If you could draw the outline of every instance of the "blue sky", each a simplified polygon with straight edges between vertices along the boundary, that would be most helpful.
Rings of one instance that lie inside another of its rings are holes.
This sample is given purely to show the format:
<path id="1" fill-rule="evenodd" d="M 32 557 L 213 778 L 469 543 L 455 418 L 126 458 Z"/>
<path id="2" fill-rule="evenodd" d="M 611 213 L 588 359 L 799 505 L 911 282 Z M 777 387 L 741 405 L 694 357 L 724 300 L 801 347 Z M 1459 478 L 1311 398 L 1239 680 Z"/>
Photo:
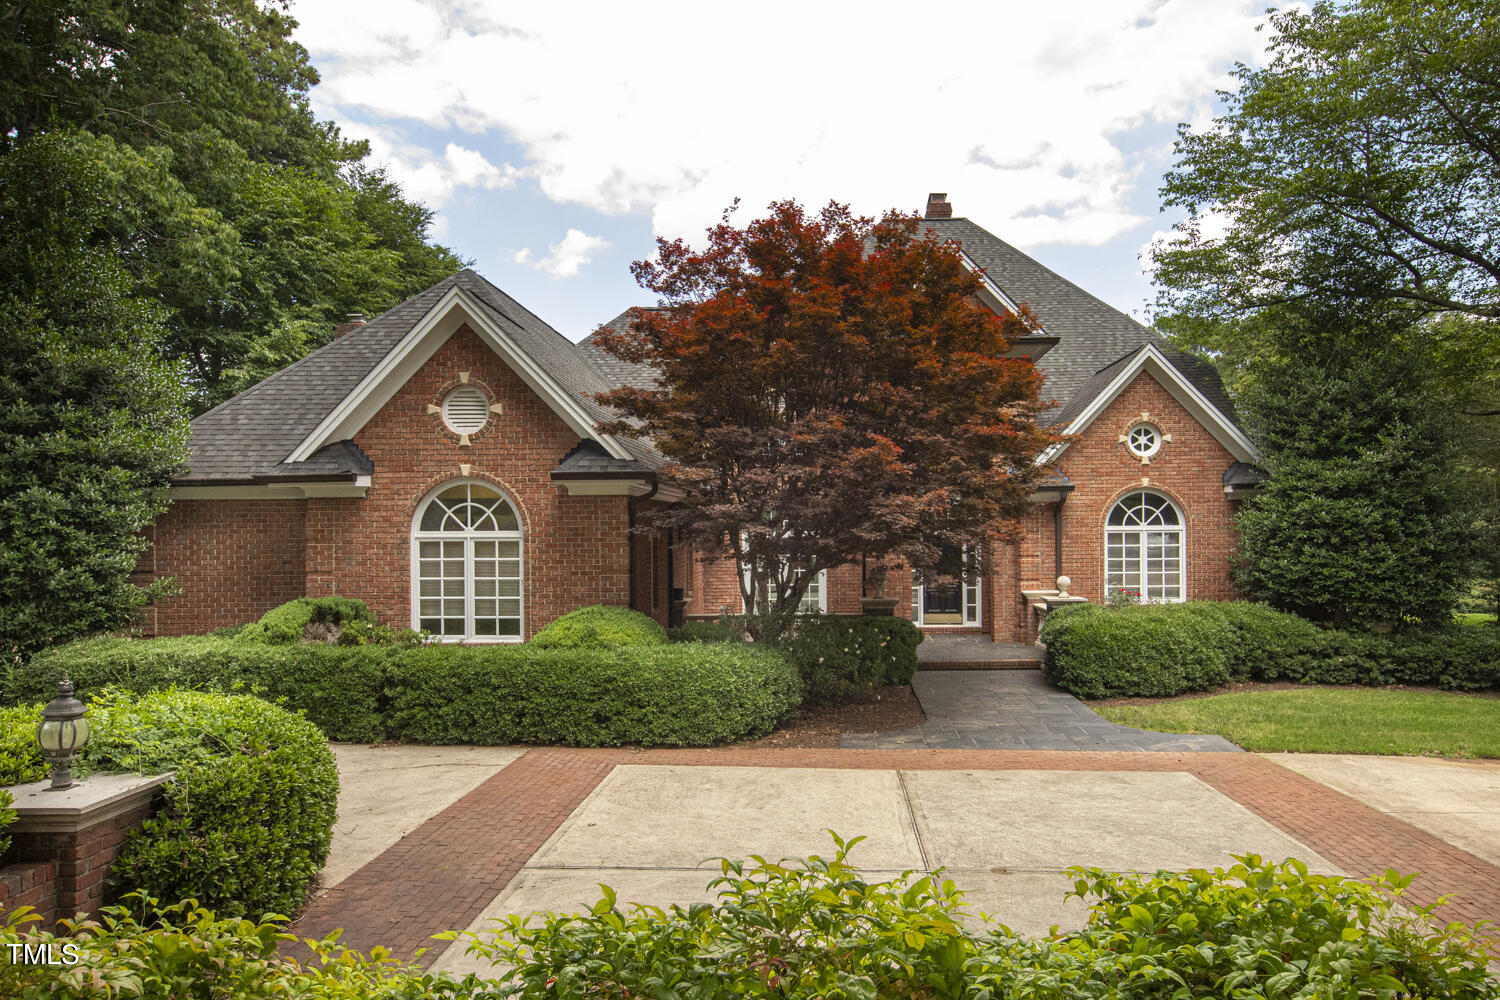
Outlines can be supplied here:
<path id="1" fill-rule="evenodd" d="M 1206 125 L 1234 62 L 1260 60 L 1264 4 L 1221 0 L 1088 0 L 894 3 L 764 2 L 751 7 L 692 3 L 485 3 L 466 0 L 298 0 L 292 11 L 323 82 L 312 93 L 317 112 L 370 144 L 405 190 L 437 212 L 437 237 L 564 334 L 577 340 L 627 306 L 651 301 L 629 275 L 629 262 L 651 254 L 656 236 L 696 239 L 735 196 L 746 214 L 789 195 L 814 206 L 834 197 L 867 214 L 921 208 L 929 191 L 947 191 L 958 215 L 966 215 L 1110 303 L 1145 320 L 1153 293 L 1138 256 L 1175 218 L 1159 214 L 1157 192 L 1178 121 Z"/>

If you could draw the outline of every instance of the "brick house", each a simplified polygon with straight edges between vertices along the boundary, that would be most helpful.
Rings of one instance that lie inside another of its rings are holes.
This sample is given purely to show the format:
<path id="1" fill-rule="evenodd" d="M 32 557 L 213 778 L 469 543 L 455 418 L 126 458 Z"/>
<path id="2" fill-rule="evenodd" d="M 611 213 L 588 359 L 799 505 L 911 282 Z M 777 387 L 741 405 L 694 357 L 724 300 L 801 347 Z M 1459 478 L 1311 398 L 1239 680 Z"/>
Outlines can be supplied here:
<path id="1" fill-rule="evenodd" d="M 475 273 L 465 269 L 364 324 L 345 324 L 335 341 L 192 421 L 190 466 L 173 485 L 171 506 L 154 527 L 139 577 L 173 576 L 183 591 L 148 610 L 148 633 L 192 634 L 247 621 L 294 597 L 338 594 L 365 600 L 381 620 L 467 641 L 521 641 L 567 610 L 594 603 L 632 606 L 662 621 L 742 611 L 735 566 L 631 529 L 651 506 L 670 502 L 654 478 L 665 459 L 647 444 L 595 431 L 606 414 L 592 394 L 650 379 L 652 373 L 604 354 L 591 337 L 576 345 Z M 1256 486 L 1255 454 L 1212 367 L 1172 350 L 1162 338 L 951 210 L 943 195 L 931 196 L 924 224 L 959 247 L 984 280 L 983 299 L 997 311 L 1030 305 L 1043 329 L 1013 346 L 1046 374 L 1043 396 L 1059 403 L 1046 418 L 1070 437 L 1044 459 L 1056 470 L 1037 488 L 1016 542 L 991 541 L 977 571 L 956 588 L 928 588 L 899 566 L 886 580 L 886 595 L 903 597 L 897 610 L 925 629 L 987 635 L 998 641 L 1031 641 L 1036 624 L 1027 592 L 1051 590 L 1058 575 L 1071 576 L 1073 594 L 1102 601 L 1107 587 L 1139 590 L 1150 600 L 1234 598 L 1228 571 L 1234 505 Z M 830 613 L 859 613 L 863 577 L 857 565 L 820 572 L 805 604 Z"/>

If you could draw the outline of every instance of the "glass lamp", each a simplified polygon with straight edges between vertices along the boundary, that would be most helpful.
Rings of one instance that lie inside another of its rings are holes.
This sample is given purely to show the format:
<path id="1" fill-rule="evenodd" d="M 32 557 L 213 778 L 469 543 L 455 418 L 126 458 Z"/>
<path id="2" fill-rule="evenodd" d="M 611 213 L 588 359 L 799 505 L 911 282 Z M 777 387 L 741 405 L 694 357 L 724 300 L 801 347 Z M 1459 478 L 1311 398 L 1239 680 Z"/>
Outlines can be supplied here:
<path id="1" fill-rule="evenodd" d="M 88 741 L 89 725 L 84 704 L 75 698 L 73 684 L 66 675 L 59 683 L 57 696 L 44 708 L 41 722 L 38 727 L 37 738 L 44 759 L 52 765 L 50 790 L 63 790 L 75 784 L 71 771 L 71 764 L 77 753 Z"/>

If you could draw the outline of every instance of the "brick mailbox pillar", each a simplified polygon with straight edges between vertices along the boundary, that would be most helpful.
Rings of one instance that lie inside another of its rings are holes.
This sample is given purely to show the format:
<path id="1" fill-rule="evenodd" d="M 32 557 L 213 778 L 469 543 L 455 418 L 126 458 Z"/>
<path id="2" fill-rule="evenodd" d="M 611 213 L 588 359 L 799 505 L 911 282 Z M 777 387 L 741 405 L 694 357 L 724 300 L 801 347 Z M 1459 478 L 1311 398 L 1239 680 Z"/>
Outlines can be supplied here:
<path id="1" fill-rule="evenodd" d="M 12 837 L 12 844 L 0 862 L 0 912 L 27 905 L 34 907 L 46 925 L 81 912 L 92 912 L 108 902 L 106 879 L 127 834 L 155 812 L 160 788 L 172 775 L 100 774 L 60 791 L 48 791 L 48 781 L 10 787 L 18 820 L 3 831 Z"/>

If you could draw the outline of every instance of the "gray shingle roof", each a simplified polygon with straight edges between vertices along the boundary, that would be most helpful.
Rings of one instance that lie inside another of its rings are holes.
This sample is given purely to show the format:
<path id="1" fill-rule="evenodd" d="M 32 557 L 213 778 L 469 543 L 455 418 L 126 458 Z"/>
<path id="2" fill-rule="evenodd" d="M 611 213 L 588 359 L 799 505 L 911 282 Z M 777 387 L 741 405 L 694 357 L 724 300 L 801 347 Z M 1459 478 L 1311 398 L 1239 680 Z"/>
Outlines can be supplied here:
<path id="1" fill-rule="evenodd" d="M 592 365 L 614 386 L 632 385 L 641 388 L 654 388 L 657 384 L 656 372 L 651 366 L 625 361 L 604 350 L 597 342 L 595 332 L 591 334 L 577 345 Z M 658 307 L 631 307 L 601 326 L 620 332 L 627 330 L 636 309 L 649 310 Z"/>
<path id="2" fill-rule="evenodd" d="M 634 460 L 617 459 L 609 455 L 603 446 L 592 440 L 584 439 L 570 452 L 549 475 L 555 479 L 598 477 L 643 477 L 651 472 L 652 468 Z"/>
<path id="3" fill-rule="evenodd" d="M 512 339 L 580 403 L 594 421 L 612 420 L 613 414 L 590 397 L 612 387 L 577 346 L 474 271 L 465 268 L 191 421 L 189 469 L 175 481 L 185 484 L 244 483 L 273 478 L 342 477 L 371 471 L 369 459 L 352 446 L 329 445 L 303 462 L 286 463 L 285 458 L 331 413 L 453 286 L 458 285 L 479 301 Z M 666 459 L 644 442 L 621 439 L 621 443 L 636 461 L 649 468 L 659 467 Z"/>
<path id="4" fill-rule="evenodd" d="M 967 255 L 1009 298 L 1033 310 L 1047 334 L 1058 336 L 1061 340 L 1037 363 L 1045 377 L 1042 399 L 1055 399 L 1060 407 L 1042 418 L 1053 424 L 1061 421 L 1067 413 L 1081 411 L 1088 402 L 1109 382 L 1097 383 L 1095 375 L 1147 343 L 1154 343 L 1198 390 L 1232 420 L 1232 405 L 1214 368 L 1171 348 L 1164 337 L 1075 285 L 966 218 L 924 219 L 920 225 L 942 238 L 958 241 Z"/>
<path id="5" fill-rule="evenodd" d="M 1214 367 L 1172 347 L 1166 338 L 1070 282 L 966 218 L 922 220 L 921 227 L 932 229 L 940 238 L 957 241 L 972 261 L 1013 301 L 1028 306 L 1040 320 L 1045 336 L 1060 339 L 1037 363 L 1045 376 L 1042 399 L 1058 401 L 1059 407 L 1043 413 L 1041 419 L 1048 424 L 1067 423 L 1107 386 L 1112 376 L 1141 346 L 1153 343 L 1184 376 L 1229 419 L 1234 420 L 1233 406 Z M 578 345 L 597 371 L 613 385 L 653 386 L 656 382 L 649 366 L 629 364 L 601 350 L 592 334 Z M 622 330 L 630 320 L 630 309 L 603 325 Z"/>

